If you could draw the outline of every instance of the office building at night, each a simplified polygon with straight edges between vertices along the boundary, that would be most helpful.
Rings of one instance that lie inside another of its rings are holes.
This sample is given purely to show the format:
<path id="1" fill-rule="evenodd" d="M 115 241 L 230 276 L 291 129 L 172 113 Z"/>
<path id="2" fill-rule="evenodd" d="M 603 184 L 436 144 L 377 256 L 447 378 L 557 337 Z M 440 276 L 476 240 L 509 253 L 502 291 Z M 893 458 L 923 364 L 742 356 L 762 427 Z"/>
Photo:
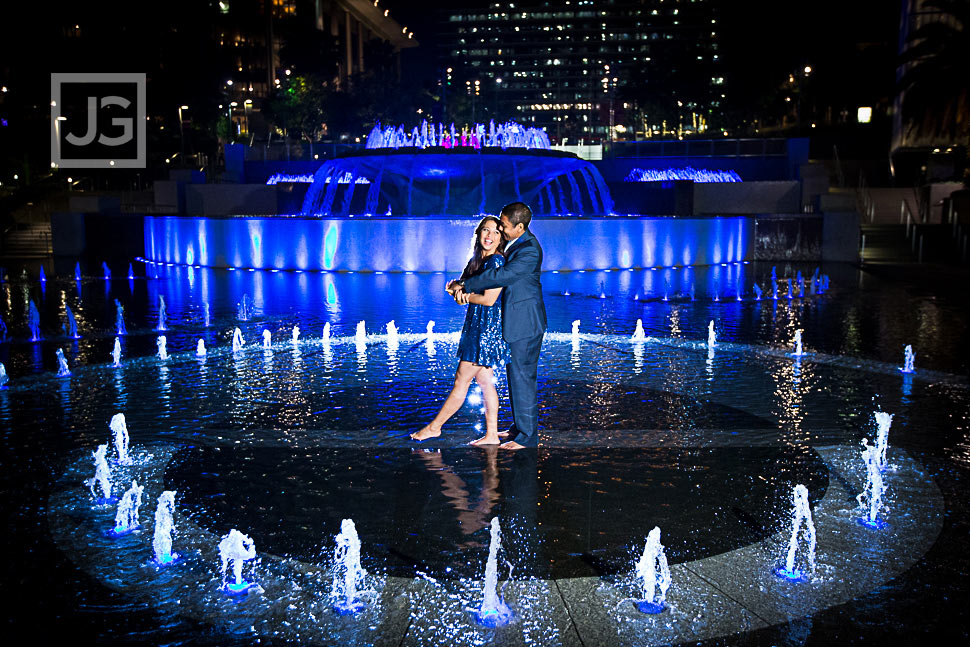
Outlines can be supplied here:
<path id="1" fill-rule="evenodd" d="M 510 119 L 545 129 L 554 141 L 571 143 L 640 137 L 699 134 L 715 126 L 726 94 L 718 43 L 718 2 L 714 0 L 518 0 L 511 2 L 482 2 L 476 7 L 450 9 L 440 15 L 438 39 L 443 78 L 452 97 L 463 94 L 472 99 L 476 119 L 493 118 Z"/>

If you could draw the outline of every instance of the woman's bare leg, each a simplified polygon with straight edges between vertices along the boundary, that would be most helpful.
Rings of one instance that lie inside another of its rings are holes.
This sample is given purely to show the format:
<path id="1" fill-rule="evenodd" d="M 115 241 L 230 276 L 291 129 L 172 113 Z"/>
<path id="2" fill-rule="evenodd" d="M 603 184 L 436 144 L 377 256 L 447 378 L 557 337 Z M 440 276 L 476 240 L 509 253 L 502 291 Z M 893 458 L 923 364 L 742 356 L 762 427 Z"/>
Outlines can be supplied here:
<path id="1" fill-rule="evenodd" d="M 495 383 L 494 373 L 492 368 L 481 367 L 475 377 L 482 391 L 486 412 L 486 435 L 469 443 L 475 445 L 499 445 L 500 439 L 497 428 L 497 424 L 499 401 Z"/>
<path id="2" fill-rule="evenodd" d="M 481 367 L 466 361 L 460 361 L 456 373 L 453 387 L 435 418 L 427 425 L 419 431 L 410 435 L 412 439 L 420 441 L 439 436 L 441 432 L 441 428 L 463 405 L 471 382 Z"/>

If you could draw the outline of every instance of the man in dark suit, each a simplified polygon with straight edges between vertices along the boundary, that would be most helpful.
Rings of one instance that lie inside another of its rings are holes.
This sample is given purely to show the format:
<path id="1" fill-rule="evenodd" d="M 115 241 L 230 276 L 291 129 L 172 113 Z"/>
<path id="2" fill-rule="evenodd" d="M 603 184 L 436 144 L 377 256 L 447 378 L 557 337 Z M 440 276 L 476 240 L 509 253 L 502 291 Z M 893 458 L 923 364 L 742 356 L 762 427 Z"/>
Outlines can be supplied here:
<path id="1" fill-rule="evenodd" d="M 513 202 L 503 208 L 500 215 L 502 232 L 509 241 L 504 253 L 507 262 L 501 267 L 485 271 L 462 281 L 452 281 L 447 287 L 459 303 L 467 303 L 467 293 L 502 287 L 502 320 L 503 336 L 510 349 L 510 358 L 507 369 L 513 424 L 508 433 L 508 440 L 500 446 L 509 450 L 538 446 L 537 365 L 543 337 L 546 327 L 546 314 L 541 289 L 540 276 L 543 253 L 538 241 L 528 228 L 532 217 L 531 209 L 525 203 Z"/>

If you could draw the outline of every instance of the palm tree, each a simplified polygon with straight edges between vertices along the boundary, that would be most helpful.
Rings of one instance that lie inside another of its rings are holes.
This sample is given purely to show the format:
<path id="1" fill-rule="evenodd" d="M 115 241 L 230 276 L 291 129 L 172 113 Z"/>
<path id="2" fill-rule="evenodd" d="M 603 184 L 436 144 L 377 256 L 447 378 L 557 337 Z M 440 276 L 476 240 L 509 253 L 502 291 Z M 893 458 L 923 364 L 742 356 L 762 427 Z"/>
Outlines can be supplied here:
<path id="1" fill-rule="evenodd" d="M 899 83 L 902 100 L 902 121 L 919 136 L 947 139 L 951 142 L 966 141 L 970 135 L 970 36 L 970 4 L 964 0 L 925 0 L 923 9 L 937 11 L 937 19 L 926 22 L 911 32 L 900 61 L 906 67 Z"/>

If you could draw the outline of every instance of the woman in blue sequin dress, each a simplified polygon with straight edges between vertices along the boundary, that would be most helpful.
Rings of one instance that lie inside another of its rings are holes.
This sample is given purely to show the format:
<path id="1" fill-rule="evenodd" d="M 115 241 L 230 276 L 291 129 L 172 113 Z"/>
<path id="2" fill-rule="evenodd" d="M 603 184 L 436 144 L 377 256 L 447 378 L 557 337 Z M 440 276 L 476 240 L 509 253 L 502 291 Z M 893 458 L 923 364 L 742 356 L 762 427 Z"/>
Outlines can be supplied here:
<path id="1" fill-rule="evenodd" d="M 456 373 L 453 388 L 435 418 L 421 430 L 411 435 L 412 439 L 420 441 L 441 435 L 441 426 L 464 404 L 468 388 L 474 379 L 480 386 L 486 409 L 486 435 L 469 444 L 480 445 L 498 445 L 500 441 L 497 429 L 498 401 L 493 368 L 504 364 L 508 358 L 509 349 L 502 335 L 501 287 L 469 296 L 469 303 L 458 347 L 459 364 Z M 499 219 L 489 216 L 481 221 L 475 230 L 474 253 L 462 274 L 463 279 L 489 269 L 502 266 L 505 260 L 501 253 L 506 243 L 501 232 Z"/>

